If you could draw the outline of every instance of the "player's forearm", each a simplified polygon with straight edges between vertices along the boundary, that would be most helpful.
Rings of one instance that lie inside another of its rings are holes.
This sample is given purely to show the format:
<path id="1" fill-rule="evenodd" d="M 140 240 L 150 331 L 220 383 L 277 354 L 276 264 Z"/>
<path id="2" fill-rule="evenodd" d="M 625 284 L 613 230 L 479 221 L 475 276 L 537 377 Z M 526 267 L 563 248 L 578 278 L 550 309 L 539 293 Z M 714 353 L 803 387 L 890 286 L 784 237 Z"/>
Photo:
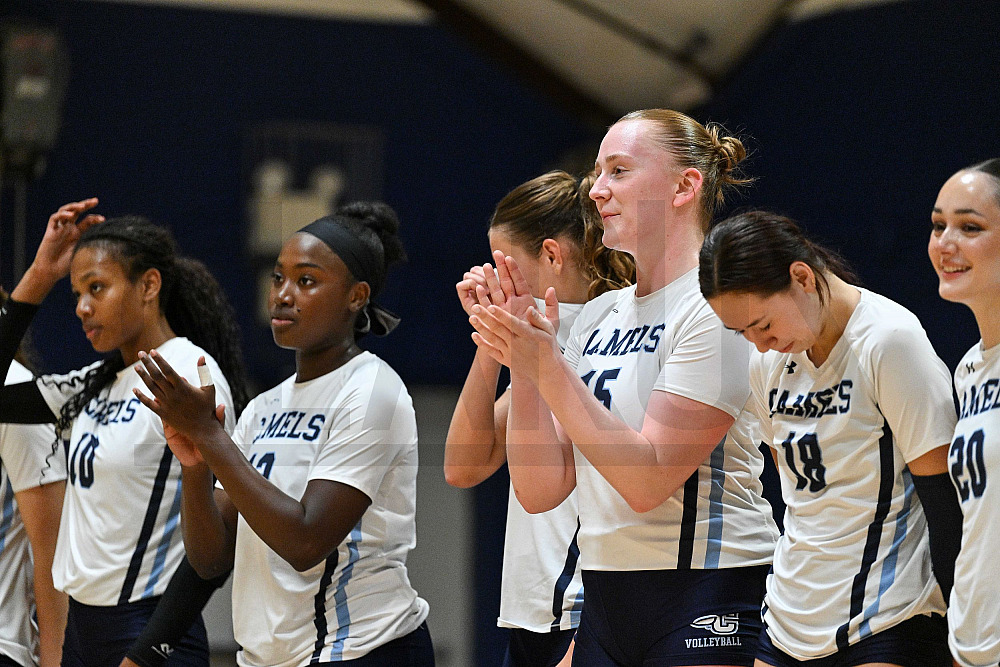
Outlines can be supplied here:
<path id="1" fill-rule="evenodd" d="M 450 485 L 465 488 L 479 484 L 495 472 L 502 464 L 505 458 L 504 443 L 497 441 L 494 409 L 497 383 L 501 366 L 486 353 L 478 349 L 453 414 L 446 441 L 444 468 L 446 480 Z"/>
<path id="2" fill-rule="evenodd" d="M 68 597 L 63 593 L 54 589 L 51 573 L 51 558 L 47 564 L 43 561 L 36 561 L 34 589 L 39 636 L 39 667 L 57 667 L 61 664 L 63 643 L 68 609 Z"/>
<path id="3" fill-rule="evenodd" d="M 658 450 L 644 434 L 630 427 L 605 407 L 560 357 L 552 368 L 539 374 L 539 391 L 575 446 L 635 511 L 646 512 L 658 506 L 677 491 L 698 466 L 701 460 L 686 454 L 692 449 L 691 443 L 677 442 L 674 447 L 664 446 Z"/>
<path id="4" fill-rule="evenodd" d="M 66 594 L 56 590 L 52 584 L 52 570 L 51 563 L 47 571 L 49 576 L 41 575 L 42 563 L 37 563 L 38 568 L 35 572 L 35 607 L 38 617 L 38 647 L 39 667 L 58 667 L 62 659 L 62 651 L 63 637 L 66 633 L 66 615 L 69 609 L 69 599 Z"/>
<path id="5" fill-rule="evenodd" d="M 201 577 L 208 579 L 218 576 L 232 568 L 235 544 L 235 527 L 227 526 L 215 501 L 212 474 L 206 464 L 182 468 L 182 506 L 181 519 L 186 552 L 191 565 Z"/>
<path id="6" fill-rule="evenodd" d="M 507 449 L 508 463 L 513 487 L 520 503 L 530 513 L 544 512 L 557 507 L 572 491 L 576 484 L 575 469 L 570 445 L 561 441 L 552 419 L 552 414 L 535 387 L 528 378 L 515 371 L 512 374 L 511 398 L 507 434 Z"/>
<path id="7" fill-rule="evenodd" d="M 55 285 L 63 277 L 50 270 L 38 267 L 35 263 L 31 264 L 11 293 L 11 298 L 23 303 L 37 305 L 41 304 Z"/>
<path id="8" fill-rule="evenodd" d="M 64 495 L 64 483 L 60 481 L 19 491 L 15 496 L 32 550 L 34 565 L 34 589 L 39 636 L 40 666 L 45 667 L 59 667 L 68 610 L 68 597 L 53 587 L 52 569 Z M 32 446 L 40 443 L 24 443 Z"/>
<path id="9" fill-rule="evenodd" d="M 201 449 L 203 456 L 225 490 L 229 499 L 256 535 L 281 557 L 297 569 L 307 569 L 303 564 L 307 562 L 314 564 L 326 557 L 327 553 L 319 553 L 320 545 L 326 545 L 331 541 L 329 536 L 320 534 L 320 528 L 310 520 L 302 503 L 286 494 L 266 479 L 253 467 L 234 443 L 230 439 L 228 443 L 218 442 Z M 333 547 L 340 541 L 334 540 Z"/>

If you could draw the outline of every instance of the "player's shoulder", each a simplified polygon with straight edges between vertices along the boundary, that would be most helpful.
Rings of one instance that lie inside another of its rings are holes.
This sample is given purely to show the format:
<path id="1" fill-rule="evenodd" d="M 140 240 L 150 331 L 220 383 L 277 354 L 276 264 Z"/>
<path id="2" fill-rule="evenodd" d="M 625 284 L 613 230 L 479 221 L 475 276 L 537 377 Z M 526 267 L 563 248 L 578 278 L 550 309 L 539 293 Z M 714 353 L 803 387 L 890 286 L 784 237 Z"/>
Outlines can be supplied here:
<path id="1" fill-rule="evenodd" d="M 985 350 L 981 339 L 965 353 L 955 368 L 954 375 L 955 388 L 960 392 L 965 385 L 978 383 L 983 376 L 991 375 L 995 377 L 1000 371 L 1000 355 L 996 349 L 992 348 Z"/>
<path id="2" fill-rule="evenodd" d="M 901 345 L 908 347 L 915 344 L 922 345 L 928 341 L 926 333 L 916 315 L 900 304 L 884 296 L 859 287 L 861 297 L 850 325 L 851 329 L 848 334 L 873 352 L 886 349 L 887 344 Z"/>
<path id="3" fill-rule="evenodd" d="M 888 333 L 895 331 L 908 330 L 923 332 L 923 329 L 916 315 L 904 306 L 885 296 L 863 288 L 858 288 L 861 294 L 858 306 L 860 310 L 858 319 L 867 327 L 873 331 Z"/>

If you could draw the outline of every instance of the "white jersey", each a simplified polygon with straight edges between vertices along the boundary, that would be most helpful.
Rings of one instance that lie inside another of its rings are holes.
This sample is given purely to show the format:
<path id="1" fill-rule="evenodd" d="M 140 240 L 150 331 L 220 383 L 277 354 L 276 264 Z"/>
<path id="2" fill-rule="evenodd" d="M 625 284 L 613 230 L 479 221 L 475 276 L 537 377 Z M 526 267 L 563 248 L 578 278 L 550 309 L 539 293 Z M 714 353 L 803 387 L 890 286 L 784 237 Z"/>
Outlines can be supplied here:
<path id="1" fill-rule="evenodd" d="M 54 585 L 80 603 L 96 606 L 110 606 L 162 595 L 184 553 L 179 523 L 181 467 L 166 445 L 161 419 L 141 404 L 132 392 L 133 387 L 150 394 L 133 367 L 128 366 L 74 419 L 68 450 L 68 482 L 53 568 Z M 229 386 L 213 358 L 186 338 L 174 337 L 156 349 L 177 373 L 198 387 L 197 359 L 204 356 L 215 380 L 216 402 L 226 404 L 227 430 L 233 430 L 232 403 Z M 37 385 L 54 414 L 83 387 L 83 377 L 92 366 L 66 375 L 49 375 L 38 378 Z"/>
<path id="2" fill-rule="evenodd" d="M 962 358 L 955 371 L 955 388 L 959 399 L 960 413 L 949 455 L 950 472 L 958 493 L 964 518 L 962 548 L 955 564 L 955 577 L 948 614 L 950 648 L 955 660 L 964 667 L 995 666 L 1000 662 L 1000 588 L 994 572 L 1000 547 L 998 524 L 1000 513 L 1000 480 L 994 479 L 1000 472 L 1000 345 L 984 350 L 981 341 Z"/>
<path id="3" fill-rule="evenodd" d="M 637 298 L 635 286 L 607 293 L 587 303 L 572 328 L 565 355 L 589 389 L 630 428 L 641 430 L 652 391 L 670 392 L 725 411 L 737 419 L 726 436 L 677 492 L 656 509 L 637 514 L 578 450 L 574 449 L 581 530 L 578 537 L 584 570 L 711 569 L 769 564 L 778 534 L 759 480 L 764 461 L 751 435 L 752 419 L 744 409 L 749 395 L 748 377 L 749 343 L 725 330 L 699 291 L 696 268 L 654 293 Z"/>
<path id="4" fill-rule="evenodd" d="M 523 629 L 539 633 L 572 629 L 578 627 L 583 603 L 583 594 L 577 538 L 579 516 L 575 490 L 557 507 L 540 514 L 528 514 L 518 502 L 512 484 L 509 489 L 500 610 L 497 626 Z M 563 349 L 574 321 L 581 311 L 584 304 L 560 304 L 558 342 Z M 539 309 L 544 313 L 544 303 L 536 299 Z"/>
<path id="5" fill-rule="evenodd" d="M 24 666 L 37 664 L 38 652 L 38 634 L 34 616 L 33 564 L 26 532 L 20 518 L 14 495 L 22 491 L 66 479 L 65 460 L 61 446 L 56 446 L 54 430 L 51 425 L 0 424 L 0 601 L 0 654 Z M 32 381 L 31 373 L 14 360 L 7 375 L 6 385 Z"/>
<path id="6" fill-rule="evenodd" d="M 945 613 L 944 599 L 932 574 L 926 522 L 906 464 L 949 441 L 955 418 L 947 368 L 937 357 L 915 315 L 889 299 L 862 289 L 860 300 L 826 361 L 817 368 L 805 353 L 785 354 L 773 351 L 754 355 L 751 364 L 752 406 L 760 418 L 761 438 L 775 450 L 786 513 L 767 586 L 763 617 L 772 642 L 795 659 L 807 660 L 830 655 L 920 613 Z"/>
<path id="7" fill-rule="evenodd" d="M 235 638 L 242 648 L 236 659 L 241 666 L 289 667 L 359 658 L 375 648 L 416 630 L 428 615 L 428 606 L 410 585 L 405 564 L 408 552 L 415 546 L 415 504 L 417 465 L 417 433 L 412 401 L 399 377 L 385 362 L 368 352 L 363 352 L 339 368 L 307 382 L 296 383 L 294 376 L 256 398 L 244 412 L 233 436 L 250 462 L 276 487 L 293 498 L 301 499 L 310 480 L 332 480 L 358 489 L 372 500 L 359 522 L 326 561 L 299 573 L 259 538 L 241 516 L 237 528 L 233 591 Z"/>

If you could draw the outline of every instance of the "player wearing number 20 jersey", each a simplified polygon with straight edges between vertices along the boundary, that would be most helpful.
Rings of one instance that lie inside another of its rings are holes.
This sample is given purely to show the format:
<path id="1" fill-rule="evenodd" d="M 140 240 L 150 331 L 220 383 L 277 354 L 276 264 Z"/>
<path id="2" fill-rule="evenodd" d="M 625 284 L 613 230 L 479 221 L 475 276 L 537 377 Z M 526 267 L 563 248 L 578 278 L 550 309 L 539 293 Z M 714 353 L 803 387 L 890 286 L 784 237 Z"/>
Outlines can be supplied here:
<path id="1" fill-rule="evenodd" d="M 996 507 L 1000 506 L 999 488 L 988 472 L 1000 469 L 1000 345 L 984 349 L 981 341 L 967 353 L 956 368 L 955 387 L 960 406 L 960 414 L 949 454 L 951 476 L 958 492 L 964 518 L 962 548 L 955 565 L 955 582 L 949 605 L 950 647 L 958 663 L 966 667 L 996 664 L 1000 653 L 1000 611 L 995 588 L 974 585 L 993 565 L 1000 550 L 1000 536 L 996 524 Z"/>
<path id="2" fill-rule="evenodd" d="M 916 615 L 945 612 L 944 600 L 932 573 L 925 518 L 906 464 L 947 442 L 954 418 L 947 369 L 935 354 L 917 319 L 899 304 L 862 289 L 860 300 L 825 362 L 816 368 L 805 352 L 755 354 L 750 366 L 751 403 L 760 420 L 763 439 L 775 452 L 786 509 L 783 537 L 778 542 L 764 606 L 764 619 L 770 640 L 782 651 L 801 661 L 827 656 Z"/>

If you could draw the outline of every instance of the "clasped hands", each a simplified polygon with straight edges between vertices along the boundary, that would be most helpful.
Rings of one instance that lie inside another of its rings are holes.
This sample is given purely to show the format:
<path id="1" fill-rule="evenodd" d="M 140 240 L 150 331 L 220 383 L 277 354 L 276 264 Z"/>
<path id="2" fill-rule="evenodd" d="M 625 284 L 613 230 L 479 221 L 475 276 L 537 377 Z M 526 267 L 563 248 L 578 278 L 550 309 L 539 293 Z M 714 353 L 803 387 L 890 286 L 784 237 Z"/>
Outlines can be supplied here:
<path id="1" fill-rule="evenodd" d="M 546 358 L 557 358 L 560 352 L 556 337 L 559 309 L 554 287 L 548 287 L 545 296 L 545 313 L 539 312 L 526 281 L 515 260 L 496 250 L 493 254 L 496 270 L 488 263 L 470 270 L 456 286 L 464 308 L 475 331 L 472 335 L 473 341 L 494 360 L 532 378 L 536 383 L 541 364 Z"/>

